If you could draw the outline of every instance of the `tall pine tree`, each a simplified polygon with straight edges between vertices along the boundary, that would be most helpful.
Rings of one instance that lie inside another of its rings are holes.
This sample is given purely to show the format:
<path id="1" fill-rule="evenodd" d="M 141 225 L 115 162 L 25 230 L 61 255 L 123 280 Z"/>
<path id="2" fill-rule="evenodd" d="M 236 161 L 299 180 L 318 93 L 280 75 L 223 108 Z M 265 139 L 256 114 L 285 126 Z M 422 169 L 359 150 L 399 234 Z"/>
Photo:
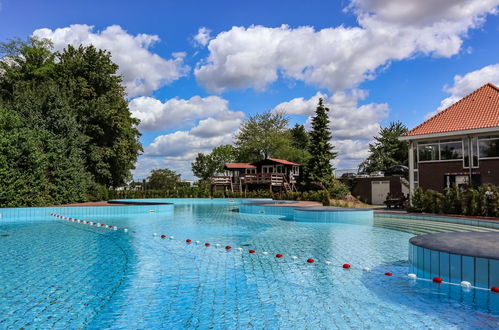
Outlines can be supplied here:
<path id="1" fill-rule="evenodd" d="M 305 173 L 305 181 L 309 188 L 316 189 L 327 189 L 333 178 L 333 168 L 330 161 L 336 157 L 336 152 L 333 152 L 334 147 L 330 143 L 331 137 L 331 133 L 329 125 L 330 121 L 328 115 L 329 109 L 324 106 L 322 98 L 321 98 L 317 107 L 315 116 L 312 119 L 312 130 L 310 133 L 310 138 L 309 151 L 312 157 L 308 162 Z"/>

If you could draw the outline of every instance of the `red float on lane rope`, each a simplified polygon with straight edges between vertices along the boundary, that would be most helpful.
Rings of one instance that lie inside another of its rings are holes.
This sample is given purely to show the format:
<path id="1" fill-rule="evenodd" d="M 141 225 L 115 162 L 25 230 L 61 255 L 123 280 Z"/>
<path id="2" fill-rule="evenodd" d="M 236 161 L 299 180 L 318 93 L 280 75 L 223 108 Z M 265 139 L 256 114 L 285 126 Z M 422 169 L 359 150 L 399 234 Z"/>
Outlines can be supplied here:
<path id="1" fill-rule="evenodd" d="M 250 255 L 251 254 L 255 253 L 255 250 L 251 249 L 249 251 Z"/>
<path id="2" fill-rule="evenodd" d="M 225 247 L 226 250 L 230 250 L 231 248 L 232 247 L 228 245 L 226 246 Z"/>
<path id="3" fill-rule="evenodd" d="M 204 245 L 207 247 L 211 246 L 210 245 L 210 243 L 205 243 Z"/>
<path id="4" fill-rule="evenodd" d="M 344 264 L 341 266 L 345 269 L 350 269 L 351 267 L 351 265 L 349 264 Z"/>
<path id="5" fill-rule="evenodd" d="M 282 258 L 283 256 L 283 255 L 279 253 L 274 256 L 277 258 Z"/>
<path id="6" fill-rule="evenodd" d="M 499 287 L 497 286 L 492 286 L 491 289 L 492 292 L 499 293 Z"/>
<path id="7" fill-rule="evenodd" d="M 392 276 L 393 274 L 390 272 L 385 272 L 384 275 L 388 276 Z"/>
<path id="8" fill-rule="evenodd" d="M 166 235 L 162 234 L 164 235 L 161 235 L 161 238 L 164 239 L 166 238 Z"/>
<path id="9" fill-rule="evenodd" d="M 314 259 L 310 258 L 308 260 L 307 258 L 307 263 L 313 263 L 314 261 Z"/>
<path id="10" fill-rule="evenodd" d="M 434 277 L 432 281 L 435 283 L 442 283 L 443 281 L 444 280 L 440 277 Z"/>
<path id="11" fill-rule="evenodd" d="M 191 239 L 186 239 L 186 243 L 191 243 L 192 242 Z"/>

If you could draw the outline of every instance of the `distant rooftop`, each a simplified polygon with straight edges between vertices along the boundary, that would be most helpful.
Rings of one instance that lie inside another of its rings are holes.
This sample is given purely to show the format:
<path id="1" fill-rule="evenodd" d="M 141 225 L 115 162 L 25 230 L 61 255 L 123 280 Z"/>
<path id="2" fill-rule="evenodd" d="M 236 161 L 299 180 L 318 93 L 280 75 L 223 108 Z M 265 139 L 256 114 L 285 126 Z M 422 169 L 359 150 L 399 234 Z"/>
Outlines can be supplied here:
<path id="1" fill-rule="evenodd" d="M 228 169 L 253 169 L 257 167 L 253 165 L 248 163 L 226 163 L 225 166 Z"/>
<path id="2" fill-rule="evenodd" d="M 464 97 L 455 103 L 408 132 L 404 136 L 413 136 L 433 134 L 486 128 L 499 127 L 499 88 L 490 83 L 488 83 Z"/>

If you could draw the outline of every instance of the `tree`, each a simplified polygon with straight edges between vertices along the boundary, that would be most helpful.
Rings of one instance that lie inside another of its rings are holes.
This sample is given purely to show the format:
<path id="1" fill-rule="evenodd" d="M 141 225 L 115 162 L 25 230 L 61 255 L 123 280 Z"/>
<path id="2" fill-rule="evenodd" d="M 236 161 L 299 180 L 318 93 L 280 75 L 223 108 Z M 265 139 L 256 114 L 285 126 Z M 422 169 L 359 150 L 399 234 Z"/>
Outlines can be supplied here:
<path id="1" fill-rule="evenodd" d="M 172 170 L 166 169 L 156 169 L 152 170 L 150 176 L 146 180 L 146 185 L 147 189 L 160 190 L 175 190 L 179 184 L 181 175 Z"/>
<path id="2" fill-rule="evenodd" d="M 50 49 L 51 43 L 31 38 L 26 42 L 16 40 L 0 46 L 2 53 L 9 59 L 0 62 L 3 74 L 0 78 L 0 105 L 3 109 L 0 113 L 1 130 L 0 147 L 3 156 L 0 162 L 0 185 L 3 189 L 0 205 L 7 206 L 33 206 L 81 201 L 86 198 L 89 179 L 84 165 L 81 147 L 86 141 L 79 131 L 77 118 L 69 105 L 68 93 L 61 89 L 54 77 L 56 68 L 54 57 Z"/>
<path id="3" fill-rule="evenodd" d="M 374 143 L 369 144 L 369 157 L 358 166 L 361 171 L 369 172 L 385 170 L 394 165 L 408 165 L 408 143 L 405 141 L 400 141 L 399 137 L 406 133 L 408 130 L 406 126 L 400 122 L 390 122 L 389 127 L 382 127 L 379 132 L 378 136 L 374 137 L 375 141 Z"/>
<path id="4" fill-rule="evenodd" d="M 252 116 L 247 120 L 242 123 L 239 133 L 235 136 L 235 145 L 238 151 L 238 161 L 245 162 L 255 162 L 270 157 L 284 159 L 303 164 L 308 160 L 310 156 L 308 152 L 295 146 L 292 136 L 292 130 L 288 129 L 289 119 L 281 112 L 275 113 L 268 111 L 264 113 Z"/>
<path id="5" fill-rule="evenodd" d="M 118 66 L 112 62 L 110 53 L 106 51 L 97 49 L 93 46 L 79 47 L 68 46 L 62 53 L 58 54 L 57 77 L 59 82 L 70 94 L 71 106 L 76 113 L 82 132 L 89 139 L 85 146 L 85 160 L 87 168 L 93 176 L 97 183 L 107 186 L 118 186 L 124 184 L 130 177 L 130 170 L 134 169 L 136 160 L 142 149 L 139 139 L 140 133 L 137 128 L 139 121 L 131 116 L 121 78 L 118 74 Z"/>
<path id="6" fill-rule="evenodd" d="M 238 150 L 231 145 L 223 145 L 213 149 L 211 153 L 206 155 L 202 153 L 198 153 L 194 162 L 191 164 L 194 175 L 202 180 L 207 180 L 215 174 L 222 172 L 225 163 L 235 162 L 237 158 L 238 154 Z"/>
<path id="7" fill-rule="evenodd" d="M 69 47 L 62 53 L 53 53 L 50 41 L 31 38 L 26 41 L 16 40 L 0 45 L 0 103 L 0 187 L 0 206 L 33 206 L 68 203 L 87 200 L 104 186 L 114 186 L 122 184 L 129 176 L 141 147 L 138 141 L 139 133 L 136 126 L 139 122 L 131 117 L 120 78 L 117 74 L 117 67 L 110 59 L 110 54 L 91 47 Z"/>
<path id="8" fill-rule="evenodd" d="M 214 174 L 216 172 L 215 167 L 216 166 L 213 161 L 210 154 L 198 153 L 194 161 L 191 165 L 192 171 L 194 175 L 202 180 L 209 180 Z"/>
<path id="9" fill-rule="evenodd" d="M 321 189 L 326 189 L 332 181 L 333 177 L 333 169 L 331 162 L 336 156 L 336 152 L 333 152 L 333 147 L 330 142 L 331 139 L 330 122 L 328 115 L 329 109 L 323 105 L 322 97 L 316 109 L 315 115 L 312 119 L 312 130 L 310 133 L 310 140 L 309 151 L 312 156 L 308 162 L 305 171 L 305 181 L 309 187 L 317 187 Z"/>
<path id="10" fill-rule="evenodd" d="M 235 145 L 239 151 L 239 160 L 246 162 L 255 162 L 273 156 L 280 147 L 284 145 L 290 145 L 290 135 L 287 127 L 289 120 L 283 113 L 279 112 L 275 113 L 268 111 L 267 112 L 250 116 L 248 120 L 244 121 L 241 125 L 239 133 L 235 137 Z"/>
<path id="11" fill-rule="evenodd" d="M 303 150 L 308 150 L 310 138 L 308 133 L 305 129 L 304 125 L 295 124 L 295 126 L 289 130 L 291 134 L 292 142 L 292 146 L 295 148 Z"/>

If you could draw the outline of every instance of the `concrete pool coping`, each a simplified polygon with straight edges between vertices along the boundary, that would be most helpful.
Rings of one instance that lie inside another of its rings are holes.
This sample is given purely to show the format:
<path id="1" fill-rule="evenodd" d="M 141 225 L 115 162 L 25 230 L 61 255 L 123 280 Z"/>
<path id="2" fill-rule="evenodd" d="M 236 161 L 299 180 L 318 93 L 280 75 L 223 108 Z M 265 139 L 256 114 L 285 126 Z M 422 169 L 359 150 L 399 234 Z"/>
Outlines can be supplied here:
<path id="1" fill-rule="evenodd" d="M 499 232 L 451 232 L 449 233 L 439 233 L 416 236 L 410 239 L 409 242 L 416 246 L 436 251 L 475 257 L 493 259 L 499 259 Z"/>

